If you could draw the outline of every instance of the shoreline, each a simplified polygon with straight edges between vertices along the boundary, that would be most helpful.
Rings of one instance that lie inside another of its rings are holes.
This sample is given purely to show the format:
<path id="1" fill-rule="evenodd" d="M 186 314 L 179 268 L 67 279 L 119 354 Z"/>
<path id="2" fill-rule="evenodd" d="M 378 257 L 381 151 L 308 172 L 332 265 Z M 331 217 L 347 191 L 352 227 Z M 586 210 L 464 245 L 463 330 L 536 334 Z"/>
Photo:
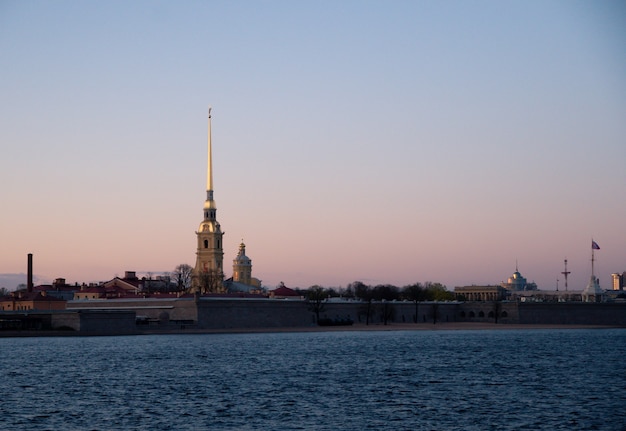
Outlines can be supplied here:
<path id="1" fill-rule="evenodd" d="M 160 329 L 141 331 L 141 335 L 178 334 L 208 334 L 231 333 L 270 333 L 293 332 L 346 332 L 355 331 L 359 332 L 366 331 L 431 331 L 484 330 L 512 330 L 531 329 L 540 330 L 563 329 L 605 329 L 624 328 L 624 326 L 614 325 L 542 324 L 501 324 L 477 322 L 444 322 L 446 323 L 390 324 L 386 325 L 380 324 L 356 324 L 348 326 L 316 326 L 294 327 L 270 327 L 248 328 L 218 328 L 196 329 Z"/>
<path id="2" fill-rule="evenodd" d="M 293 327 L 266 327 L 244 328 L 206 328 L 202 329 L 192 328 L 181 329 L 177 328 L 164 328 L 144 329 L 129 333 L 109 333 L 105 332 L 99 333 L 74 331 L 40 330 L 0 331 L 0 338 L 61 337 L 108 336 L 164 335 L 230 334 L 265 333 L 331 332 L 402 331 L 450 331 L 469 330 L 473 331 L 490 330 L 543 330 L 566 329 L 607 329 L 626 328 L 619 325 L 590 325 L 568 324 L 500 324 L 480 322 L 445 322 L 435 324 L 429 323 L 407 324 L 374 324 L 370 325 L 358 324 L 347 326 L 315 326 Z"/>

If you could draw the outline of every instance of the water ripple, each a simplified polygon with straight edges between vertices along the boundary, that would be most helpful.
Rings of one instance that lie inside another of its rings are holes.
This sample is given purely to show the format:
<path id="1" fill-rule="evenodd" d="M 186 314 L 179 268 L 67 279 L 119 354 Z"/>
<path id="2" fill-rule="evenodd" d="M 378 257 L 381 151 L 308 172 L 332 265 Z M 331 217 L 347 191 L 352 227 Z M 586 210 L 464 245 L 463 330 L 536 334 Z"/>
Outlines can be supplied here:
<path id="1" fill-rule="evenodd" d="M 626 352 L 626 330 L 572 330 L 345 332 L 71 338 L 1 339 L 0 428 L 10 430 L 100 430 L 123 429 L 146 430 L 272 430 L 354 430 L 377 429 L 410 430 L 626 430 L 626 377 L 622 365 Z"/>

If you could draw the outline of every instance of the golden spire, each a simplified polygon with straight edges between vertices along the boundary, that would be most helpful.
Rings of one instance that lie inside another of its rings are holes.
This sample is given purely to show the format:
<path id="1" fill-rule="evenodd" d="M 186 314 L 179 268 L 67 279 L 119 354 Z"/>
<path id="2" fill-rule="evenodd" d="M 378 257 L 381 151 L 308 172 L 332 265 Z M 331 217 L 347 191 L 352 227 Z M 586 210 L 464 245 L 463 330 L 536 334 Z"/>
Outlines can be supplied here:
<path id="1" fill-rule="evenodd" d="M 207 174 L 207 192 L 212 191 L 213 189 L 212 165 L 212 157 L 211 134 L 211 107 L 209 107 L 208 112 L 208 151 Z M 209 200 L 209 197 L 206 198 Z"/>

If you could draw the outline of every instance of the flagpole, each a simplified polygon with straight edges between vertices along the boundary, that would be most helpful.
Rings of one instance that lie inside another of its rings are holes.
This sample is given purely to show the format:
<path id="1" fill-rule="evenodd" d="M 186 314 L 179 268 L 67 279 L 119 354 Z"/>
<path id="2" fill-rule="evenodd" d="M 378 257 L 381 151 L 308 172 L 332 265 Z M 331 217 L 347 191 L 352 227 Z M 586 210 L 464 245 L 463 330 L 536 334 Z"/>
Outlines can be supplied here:
<path id="1" fill-rule="evenodd" d="M 591 261 L 592 267 L 592 277 L 595 277 L 594 266 L 594 251 L 595 249 L 594 244 L 594 240 L 592 239 L 591 247 L 592 251 L 592 257 Z"/>
<path id="2" fill-rule="evenodd" d="M 595 277 L 594 266 L 594 249 L 592 245 L 592 257 L 591 261 L 592 267 L 592 277 Z"/>

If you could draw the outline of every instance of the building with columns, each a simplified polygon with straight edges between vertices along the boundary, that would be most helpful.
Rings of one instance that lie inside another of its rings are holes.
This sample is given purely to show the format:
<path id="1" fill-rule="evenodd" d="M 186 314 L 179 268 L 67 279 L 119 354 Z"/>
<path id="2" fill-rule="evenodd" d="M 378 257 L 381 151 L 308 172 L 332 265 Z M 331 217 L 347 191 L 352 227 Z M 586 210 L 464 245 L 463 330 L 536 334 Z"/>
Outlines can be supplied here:
<path id="1" fill-rule="evenodd" d="M 457 300 L 464 301 L 501 301 L 506 299 L 508 291 L 504 287 L 492 285 L 482 286 L 473 285 L 469 286 L 458 286 L 454 288 L 454 293 Z"/>

